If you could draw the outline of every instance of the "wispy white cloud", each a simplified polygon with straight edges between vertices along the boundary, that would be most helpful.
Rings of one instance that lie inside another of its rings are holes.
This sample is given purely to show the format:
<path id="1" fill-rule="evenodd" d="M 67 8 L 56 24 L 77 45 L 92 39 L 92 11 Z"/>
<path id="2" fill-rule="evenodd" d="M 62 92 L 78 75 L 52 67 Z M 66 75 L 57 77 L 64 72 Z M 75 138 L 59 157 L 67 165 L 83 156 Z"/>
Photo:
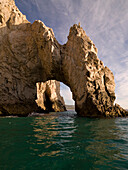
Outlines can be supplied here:
<path id="1" fill-rule="evenodd" d="M 128 78 L 127 80 L 128 74 L 128 1 L 126 0 L 66 0 L 19 0 L 21 1 L 16 0 L 16 2 L 21 11 L 23 11 L 27 16 L 30 21 L 32 21 L 35 19 L 40 19 L 48 26 L 53 28 L 56 37 L 58 41 L 62 44 L 66 42 L 70 26 L 76 23 L 81 22 L 82 27 L 83 27 L 87 34 L 93 41 L 98 49 L 98 53 L 99 57 L 104 63 L 106 65 L 114 72 L 116 84 L 116 90 L 117 100 L 123 107 L 128 108 L 128 103 L 127 105 L 128 97 Z M 63 93 L 64 95 L 68 96 L 68 90 L 64 90 Z"/>

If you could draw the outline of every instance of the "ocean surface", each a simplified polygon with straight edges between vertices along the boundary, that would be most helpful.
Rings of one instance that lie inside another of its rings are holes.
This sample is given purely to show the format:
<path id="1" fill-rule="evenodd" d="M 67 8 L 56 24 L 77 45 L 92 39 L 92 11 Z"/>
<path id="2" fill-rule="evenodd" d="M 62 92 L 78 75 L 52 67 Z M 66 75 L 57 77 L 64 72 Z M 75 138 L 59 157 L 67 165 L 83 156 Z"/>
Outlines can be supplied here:
<path id="1" fill-rule="evenodd" d="M 122 169 L 120 170 L 128 169 L 128 118 L 104 119 L 96 119 L 82 118 L 78 117 L 74 111 L 67 111 L 69 112 L 57 113 L 51 113 L 46 115 L 25 117 L 20 118 L 16 117 L 8 117 L 0 118 L 0 170 L 17 170 L 21 169 L 26 170 L 76 170 L 99 169 Z"/>

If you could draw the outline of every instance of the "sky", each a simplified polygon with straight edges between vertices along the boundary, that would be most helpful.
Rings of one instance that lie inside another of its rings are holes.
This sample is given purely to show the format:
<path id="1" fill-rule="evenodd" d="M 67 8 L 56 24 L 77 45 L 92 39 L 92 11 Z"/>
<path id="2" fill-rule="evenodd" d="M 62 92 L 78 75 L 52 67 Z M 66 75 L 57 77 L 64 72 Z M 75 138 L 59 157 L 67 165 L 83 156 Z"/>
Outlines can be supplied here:
<path id="1" fill-rule="evenodd" d="M 119 103 L 123 108 L 128 108 L 128 0 L 15 0 L 16 4 L 22 13 L 26 15 L 28 20 L 32 23 L 36 20 L 40 20 L 44 22 L 46 26 L 51 27 L 53 30 L 56 38 L 60 44 L 66 43 L 69 32 L 70 27 L 74 24 L 78 24 L 80 22 L 87 35 L 91 38 L 98 49 L 98 56 L 104 63 L 108 67 L 109 67 L 114 74 L 116 86 L 116 103 Z M 61 93 L 65 100 L 66 104 L 72 104 L 73 102 L 71 93 L 68 87 L 61 83 Z"/>

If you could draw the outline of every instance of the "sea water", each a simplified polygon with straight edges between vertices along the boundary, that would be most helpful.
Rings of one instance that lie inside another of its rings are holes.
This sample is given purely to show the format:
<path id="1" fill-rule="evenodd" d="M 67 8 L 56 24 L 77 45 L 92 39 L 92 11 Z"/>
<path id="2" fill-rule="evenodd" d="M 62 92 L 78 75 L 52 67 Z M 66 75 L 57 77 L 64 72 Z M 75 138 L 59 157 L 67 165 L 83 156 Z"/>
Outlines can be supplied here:
<path id="1" fill-rule="evenodd" d="M 78 117 L 74 111 L 67 111 L 69 112 L 57 113 L 52 113 L 44 115 L 32 117 L 8 117 L 0 118 L 0 170 L 16 170 L 20 169 L 27 170 L 71 170 L 104 169 L 122 169 L 120 170 L 128 169 L 128 118 L 104 119 L 96 119 L 82 118 Z"/>

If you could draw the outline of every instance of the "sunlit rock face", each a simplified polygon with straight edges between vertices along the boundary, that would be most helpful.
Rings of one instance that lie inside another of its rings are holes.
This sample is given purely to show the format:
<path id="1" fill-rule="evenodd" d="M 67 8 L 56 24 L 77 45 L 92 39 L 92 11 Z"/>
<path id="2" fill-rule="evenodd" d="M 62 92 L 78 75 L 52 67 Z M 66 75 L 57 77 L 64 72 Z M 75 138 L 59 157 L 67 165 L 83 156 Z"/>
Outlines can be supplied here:
<path id="1" fill-rule="evenodd" d="M 28 22 L 26 18 L 18 9 L 15 5 L 14 0 L 0 0 L 0 62 L 0 114 L 9 115 L 11 114 L 26 115 L 34 111 L 63 111 L 65 110 L 63 99 L 60 97 L 59 90 L 60 92 L 59 85 L 59 81 L 57 84 L 54 80 L 51 84 L 47 83 L 49 82 L 45 83 L 49 89 L 52 84 L 51 94 L 53 90 L 56 95 L 55 101 L 53 102 L 53 98 L 51 95 L 49 101 L 52 101 L 52 106 L 51 110 L 49 110 L 49 107 L 44 109 L 40 107 L 38 107 L 35 101 L 37 95 L 40 96 L 37 94 L 36 83 L 38 82 L 45 81 L 43 74 L 43 70 L 42 66 L 41 61 L 38 55 L 38 49 L 34 39 L 32 29 L 32 25 Z M 42 106 L 44 101 L 42 99 Z M 58 96 L 58 101 L 56 100 Z M 48 96 L 47 99 L 48 101 Z"/>
<path id="2" fill-rule="evenodd" d="M 29 112 L 39 110 L 35 101 L 36 97 L 36 88 L 35 84 L 38 82 L 45 82 L 48 80 L 55 80 L 60 81 L 69 86 L 73 94 L 73 98 L 75 102 L 75 108 L 79 116 L 94 117 L 105 117 L 126 116 L 127 112 L 117 105 L 114 106 L 115 94 L 115 86 L 113 73 L 106 67 L 104 67 L 103 62 L 98 59 L 96 47 L 80 26 L 75 24 L 70 30 L 67 43 L 61 46 L 56 40 L 52 29 L 47 27 L 42 21 L 36 21 L 32 24 L 27 21 L 25 16 L 18 10 L 13 1 L 7 0 L 2 2 L 1 11 L 4 9 L 8 12 L 1 12 L 0 41 L 0 98 L 1 112 L 16 113 L 22 113 L 26 114 Z M 42 84 L 38 84 L 38 90 L 43 89 Z M 47 95 L 47 88 L 44 90 Z M 41 103 L 37 98 L 37 103 Z M 4 2 L 6 5 L 3 9 Z M 9 3 L 9 9 L 7 8 Z"/>
<path id="3" fill-rule="evenodd" d="M 42 109 L 47 112 L 53 111 L 57 112 L 61 112 L 66 111 L 66 109 L 63 97 L 61 97 L 60 92 L 60 82 L 54 80 L 50 80 L 43 83 L 43 82 L 35 84 L 37 85 L 37 98 L 36 102 L 38 106 Z"/>

